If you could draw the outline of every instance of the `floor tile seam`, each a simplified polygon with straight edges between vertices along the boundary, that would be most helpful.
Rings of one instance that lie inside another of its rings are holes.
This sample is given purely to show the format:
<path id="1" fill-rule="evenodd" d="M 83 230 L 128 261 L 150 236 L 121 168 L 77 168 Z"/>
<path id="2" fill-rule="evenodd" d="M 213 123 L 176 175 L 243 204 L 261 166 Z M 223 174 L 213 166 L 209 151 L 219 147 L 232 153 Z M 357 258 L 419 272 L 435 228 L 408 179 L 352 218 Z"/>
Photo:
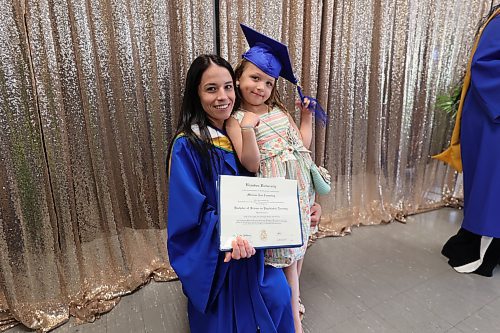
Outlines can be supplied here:
<path id="1" fill-rule="evenodd" d="M 343 289 L 345 291 L 355 299 L 362 303 L 362 305 L 366 307 L 366 309 L 361 311 L 365 311 L 370 309 L 374 306 L 370 306 L 367 304 L 361 299 L 358 296 L 354 291 L 352 288 L 348 287 L 341 281 L 339 282 L 337 282 Z M 367 274 L 369 272 L 364 268 L 363 267 L 359 270 L 355 272 L 361 271 L 365 270 Z M 347 279 L 350 277 L 343 273 L 343 277 Z M 375 303 L 378 304 L 380 304 L 380 302 Z M 381 301 L 383 302 L 385 299 Z"/>
<path id="2" fill-rule="evenodd" d="M 144 333 L 148 332 L 146 330 L 146 325 L 144 317 L 143 304 L 144 300 L 145 301 L 143 292 L 141 292 L 144 286 L 141 286 L 134 291 L 137 295 L 137 296 L 141 295 L 140 296 L 139 300 L 134 300 L 130 299 L 130 301 L 132 302 L 128 303 L 132 305 L 132 307 L 128 309 L 133 311 L 133 305 L 137 306 L 137 312 L 139 315 L 140 320 L 142 324 L 142 332 Z M 129 296 L 131 294 L 128 294 L 123 297 Z M 129 320 L 130 320 L 130 316 L 127 316 Z M 106 324 L 106 328 L 107 330 L 107 326 Z"/>
<path id="3" fill-rule="evenodd" d="M 453 273 L 458 275 L 456 276 L 461 276 L 474 275 L 471 273 L 472 274 L 466 273 L 460 273 L 456 272 L 450 265 L 448 270 L 441 273 L 442 274 L 444 275 L 451 271 Z M 444 285 L 445 288 L 452 293 L 454 293 L 456 292 L 454 288 L 453 288 L 449 285 Z M 498 294 L 498 295 L 486 304 L 488 304 L 496 300 L 500 299 L 500 294 Z M 459 295 L 463 300 L 468 301 L 470 301 L 469 300 L 461 295 Z"/>
<path id="4" fill-rule="evenodd" d="M 443 280 L 442 277 L 443 275 L 447 274 L 448 271 L 446 270 L 442 270 L 444 271 L 439 272 L 429 277 L 427 280 L 421 281 L 417 284 L 410 288 L 404 291 L 406 292 L 414 288 L 421 286 L 421 285 L 430 283 L 434 281 L 439 281 Z M 455 291 L 451 289 L 446 289 L 449 290 L 451 292 Z"/>
<path id="5" fill-rule="evenodd" d="M 493 299 L 489 302 L 484 305 L 489 305 L 495 302 L 500 300 L 500 295 L 499 295 Z"/>
<path id="6" fill-rule="evenodd" d="M 451 288 L 446 285 L 444 286 L 446 290 L 460 298 L 462 301 L 467 302 L 467 299 L 461 295 L 457 294 L 454 289 Z M 500 294 L 499 296 L 487 303 L 487 304 L 479 305 L 480 308 L 475 311 L 471 313 L 469 317 L 481 310 L 480 309 L 496 300 L 500 299 Z M 438 280 L 443 280 L 445 279 L 438 276 L 449 274 L 445 271 L 441 273 L 436 275 L 433 279 Z M 442 317 L 439 313 L 435 312 L 432 310 L 427 308 L 427 310 L 433 313 L 439 317 L 447 322 L 449 321 Z M 410 295 L 408 296 L 420 303 L 420 304 L 425 305 L 422 301 Z M 428 281 L 424 281 L 419 285 L 424 284 L 430 282 L 430 278 Z M 450 325 L 458 325 L 456 324 L 450 323 Z M 408 290 L 404 292 L 408 292 L 410 290 Z"/>
<path id="7" fill-rule="evenodd" d="M 471 315 L 464 318 L 454 325 L 453 328 L 455 328 L 463 332 L 463 330 L 458 327 L 459 325 L 464 324 L 466 325 L 465 321 L 469 318 L 475 314 L 473 312 Z"/>
<path id="8" fill-rule="evenodd" d="M 347 279 L 349 278 L 348 274 L 354 274 L 367 270 L 365 269 L 367 268 L 360 266 L 357 265 L 355 266 L 359 268 L 353 271 L 351 271 L 347 273 L 341 273 L 342 277 L 343 277 Z"/>
<path id="9" fill-rule="evenodd" d="M 383 318 L 381 314 L 380 316 L 379 313 L 375 310 L 373 308 L 373 312 L 383 319 L 392 327 L 394 327 L 394 329 L 397 332 L 403 332 L 397 327 L 395 327 L 394 326 L 391 321 L 388 321 Z M 440 319 L 444 321 L 444 323 L 448 324 L 450 327 L 448 330 L 453 328 L 453 325 L 447 321 L 442 319 L 441 317 L 437 317 Z M 435 313 L 427 309 L 426 309 L 428 312 L 434 315 L 435 315 Z M 394 295 L 394 296 L 389 299 L 392 299 L 398 295 Z M 410 331 L 413 332 L 417 332 L 415 331 Z M 444 332 L 446 332 L 445 330 Z"/>
<path id="10" fill-rule="evenodd" d="M 354 309 L 350 307 L 348 307 L 343 304 L 339 303 L 343 307 L 348 310 L 348 315 L 344 317 L 340 320 L 334 321 L 334 324 L 329 328 L 333 327 L 334 328 L 340 324 L 352 319 L 356 317 L 356 315 L 364 312 L 368 310 L 368 306 L 366 309 Z M 348 292 L 353 298 L 353 299 L 357 299 L 355 295 L 352 295 L 352 293 Z M 321 291 L 324 288 L 319 287 L 314 287 Z M 307 321 L 307 312 L 305 316 L 305 317 Z M 362 304 L 366 306 L 364 303 Z M 307 304 L 305 304 L 306 306 L 307 308 Z"/>
<path id="11" fill-rule="evenodd" d="M 469 318 L 480 312 L 481 310 L 492 302 L 494 301 L 492 301 L 486 304 L 480 305 L 478 306 L 480 307 L 475 310 L 471 311 L 471 313 L 467 316 L 456 323 L 450 323 L 446 318 L 442 317 L 439 312 L 436 312 L 427 308 L 427 310 L 431 312 L 443 320 L 447 322 L 454 327 L 464 322 Z M 456 295 L 459 297 L 465 302 L 467 302 L 467 300 L 463 297 L 460 295 Z M 457 329 L 458 329 L 461 331 L 458 327 Z"/>
<path id="12" fill-rule="evenodd" d="M 431 279 L 435 278 L 434 276 L 429 278 L 425 280 L 420 280 L 418 283 L 414 284 L 411 286 L 401 290 L 396 294 L 391 297 L 394 297 L 400 294 L 405 293 L 423 284 L 428 283 Z"/>
<path id="13" fill-rule="evenodd" d="M 145 333 L 147 332 L 146 325 L 146 321 L 144 317 L 144 305 L 145 305 L 147 301 L 145 293 L 145 288 L 149 285 L 151 281 L 151 276 L 150 279 L 144 284 L 139 287 L 140 290 L 136 290 L 141 292 L 139 304 L 140 310 L 140 315 L 142 319 L 143 329 L 143 330 Z"/>
<path id="14" fill-rule="evenodd" d="M 375 304 L 367 308 L 370 310 L 374 310 L 374 308 L 381 305 L 385 302 L 395 298 L 396 297 L 403 293 L 404 292 L 399 292 L 395 294 L 391 296 L 390 296 L 387 298 L 381 300 Z M 377 313 L 376 311 L 373 312 Z"/>
<path id="15" fill-rule="evenodd" d="M 381 315 L 377 312 L 370 308 L 371 309 L 366 310 L 367 313 L 369 311 L 374 315 L 380 320 L 387 324 L 389 328 L 390 328 L 397 332 L 398 331 L 397 327 L 394 326 L 391 322 L 387 320 Z"/>
<path id="16" fill-rule="evenodd" d="M 450 329 L 454 327 L 464 320 L 462 318 L 458 323 L 453 323 L 451 322 L 440 314 L 440 313 L 430 309 L 426 306 L 425 302 L 423 302 L 415 298 L 412 299 L 418 302 L 418 303 L 422 305 L 423 308 L 436 316 L 442 320 L 450 325 L 451 327 Z"/>
<path id="17" fill-rule="evenodd" d="M 348 316 L 342 318 L 342 320 L 340 320 L 334 321 L 333 325 L 328 327 L 327 329 L 331 329 L 332 328 L 334 329 L 339 325 L 348 321 L 352 321 L 353 320 L 351 319 L 356 317 L 356 313 L 351 311 L 350 311 Z M 306 312 L 305 319 L 307 315 L 307 313 Z M 361 311 L 364 312 L 365 310 Z"/>
<path id="18" fill-rule="evenodd" d="M 187 305 L 182 307 L 181 311 L 185 311 L 182 313 L 185 315 L 181 316 L 178 316 L 179 322 L 183 322 L 184 323 L 189 327 Z M 162 304 L 163 313 L 165 317 L 163 318 L 167 319 L 168 317 L 168 310 L 167 306 L 172 304 Z M 166 322 L 162 323 L 165 324 L 165 323 Z M 165 329 L 167 328 L 166 326 Z"/>
<path id="19" fill-rule="evenodd" d="M 445 268 L 441 269 L 441 271 L 438 270 L 432 267 L 425 267 L 428 268 L 428 272 L 432 274 L 428 275 L 424 275 L 428 278 L 424 280 L 424 282 L 437 276 L 445 272 Z M 420 267 L 420 263 L 416 262 L 418 263 L 415 265 L 411 265 L 412 269 L 415 269 Z M 416 271 L 412 270 L 409 272 L 415 272 L 417 276 L 418 274 L 418 272 L 422 272 L 422 270 L 418 270 Z M 398 264 L 404 264 L 404 262 L 398 262 Z M 399 267 L 406 267 L 408 266 L 402 265 Z"/>
<path id="20" fill-rule="evenodd" d="M 499 298 L 500 300 L 500 296 L 497 296 L 497 297 L 490 301 L 482 305 L 478 310 L 473 313 L 468 317 L 466 318 L 468 318 L 482 311 L 485 307 L 489 306 L 494 302 L 496 302 Z"/>
<path id="21" fill-rule="evenodd" d="M 446 280 L 446 278 L 442 276 L 444 276 L 448 274 L 452 271 L 452 273 L 454 273 L 459 274 L 450 267 L 449 266 L 446 262 L 443 263 L 446 265 L 448 265 L 448 269 L 440 272 L 438 272 L 431 278 L 424 283 L 428 283 L 433 281 L 431 280 L 441 281 Z M 444 288 L 451 293 L 456 293 L 456 290 L 447 284 L 448 285 L 444 285 Z M 458 295 L 460 298 L 466 301 L 466 299 L 460 295 Z"/>
<path id="22" fill-rule="evenodd" d="M 386 301 L 393 299 L 394 299 L 399 296 L 405 296 L 402 294 L 405 294 L 413 300 L 418 302 L 419 304 L 424 305 L 421 300 L 411 296 L 412 295 L 408 292 L 419 286 L 429 282 L 429 280 L 425 281 L 422 281 L 419 283 L 413 286 L 400 291 L 393 295 L 389 297 L 378 302 L 372 306 L 369 307 L 370 310 L 372 310 L 376 307 L 379 306 Z M 427 308 L 425 309 L 430 312 L 435 314 L 434 312 Z M 454 324 L 450 323 L 448 324 L 452 325 Z"/>
<path id="23" fill-rule="evenodd" d="M 165 333 L 167 328 L 165 325 L 165 317 L 162 318 L 162 314 L 164 316 L 166 315 L 165 308 L 166 305 L 165 302 L 161 302 L 160 312 L 161 312 L 160 318 L 157 319 L 161 320 L 161 325 L 164 331 Z M 144 327 L 144 332 L 147 332 L 146 327 L 146 321 L 143 315 L 143 320 L 145 328 Z M 146 304 L 147 303 L 145 297 L 144 299 L 144 303 L 140 303 L 142 304 Z M 142 310 L 142 312 L 144 315 L 144 307 L 141 306 Z M 187 310 L 186 312 L 185 311 L 187 317 Z M 150 333 L 154 333 L 156 332 L 152 332 Z M 150 312 L 149 311 L 145 311 L 148 312 Z M 149 310 L 149 308 L 147 309 Z"/>
<path id="24" fill-rule="evenodd" d="M 330 329 L 334 329 L 336 328 L 336 324 L 333 324 L 333 325 L 326 328 L 326 331 L 322 331 L 327 333 L 330 332 L 335 332 L 335 330 L 330 331 Z M 305 324 L 305 328 L 307 328 L 309 332 L 309 327 L 306 321 L 304 322 Z M 310 332 L 312 332 L 311 330 Z"/>
<path id="25" fill-rule="evenodd" d="M 371 307 L 362 300 L 360 300 L 366 308 L 372 310 L 375 306 L 379 305 L 384 302 L 410 290 L 421 284 L 426 283 L 428 280 L 424 281 L 422 281 L 418 284 L 404 289 L 391 296 L 389 296 L 380 300 L 373 305 Z M 357 295 L 350 290 L 353 288 L 346 288 L 344 284 L 341 283 L 343 282 L 338 282 L 344 289 L 346 291 L 352 296 L 356 299 L 359 299 L 358 295 Z M 365 268 L 361 268 L 360 272 L 361 271 L 363 270 L 367 273 L 371 272 Z M 344 274 L 343 274 L 345 278 L 350 278 Z"/>

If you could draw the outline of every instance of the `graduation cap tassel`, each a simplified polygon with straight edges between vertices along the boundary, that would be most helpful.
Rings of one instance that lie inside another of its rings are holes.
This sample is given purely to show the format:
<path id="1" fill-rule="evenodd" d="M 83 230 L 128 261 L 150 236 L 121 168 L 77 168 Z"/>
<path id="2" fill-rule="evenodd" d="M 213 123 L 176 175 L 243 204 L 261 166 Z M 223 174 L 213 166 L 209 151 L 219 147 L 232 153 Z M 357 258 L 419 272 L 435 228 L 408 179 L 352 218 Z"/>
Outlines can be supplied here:
<path id="1" fill-rule="evenodd" d="M 328 119 L 326 113 L 320 104 L 317 99 L 309 96 L 305 96 L 303 95 L 301 87 L 297 84 L 297 90 L 301 101 L 303 102 L 305 98 L 308 98 L 310 101 L 308 108 L 309 109 L 314 113 L 315 117 L 323 127 L 325 127 L 327 123 Z"/>

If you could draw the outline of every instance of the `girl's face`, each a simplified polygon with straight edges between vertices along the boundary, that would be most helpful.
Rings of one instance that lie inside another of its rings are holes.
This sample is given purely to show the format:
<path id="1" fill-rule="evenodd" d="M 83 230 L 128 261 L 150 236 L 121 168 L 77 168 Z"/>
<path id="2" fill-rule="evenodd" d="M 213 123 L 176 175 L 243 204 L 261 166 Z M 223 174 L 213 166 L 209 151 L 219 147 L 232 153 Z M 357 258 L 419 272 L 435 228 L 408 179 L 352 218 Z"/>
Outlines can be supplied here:
<path id="1" fill-rule="evenodd" d="M 247 62 L 237 83 L 239 83 L 239 87 L 242 99 L 242 104 L 249 104 L 253 106 L 261 106 L 270 98 L 276 79 L 266 74 L 251 62 Z"/>
<path id="2" fill-rule="evenodd" d="M 230 73 L 226 68 L 213 64 L 211 64 L 202 75 L 200 83 L 198 87 L 198 93 L 201 104 L 208 117 L 215 126 L 222 129 L 225 120 L 228 119 L 232 111 L 235 99 L 235 93 L 233 84 L 233 80 Z"/>

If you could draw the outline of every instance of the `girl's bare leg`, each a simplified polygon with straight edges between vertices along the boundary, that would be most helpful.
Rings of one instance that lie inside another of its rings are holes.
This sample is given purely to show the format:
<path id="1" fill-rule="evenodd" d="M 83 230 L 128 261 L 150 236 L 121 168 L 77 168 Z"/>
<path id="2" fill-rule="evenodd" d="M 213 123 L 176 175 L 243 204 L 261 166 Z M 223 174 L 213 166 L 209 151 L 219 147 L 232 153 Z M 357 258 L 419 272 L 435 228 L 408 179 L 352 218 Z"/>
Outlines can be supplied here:
<path id="1" fill-rule="evenodd" d="M 299 283 L 298 294 L 298 299 L 299 303 L 302 303 L 300 297 L 300 277 L 304 258 L 303 258 L 297 261 L 297 270 Z M 299 307 L 299 317 L 301 317 L 303 316 L 305 312 L 305 308 L 303 304 L 300 306 Z M 302 314 L 301 312 L 302 310 Z"/>
<path id="2" fill-rule="evenodd" d="M 289 285 L 291 289 L 291 303 L 293 315 L 295 330 L 296 333 L 303 333 L 299 312 L 299 301 L 298 303 L 299 295 L 299 284 L 297 268 L 297 260 L 293 264 L 283 269 L 285 275 Z"/>
<path id="3" fill-rule="evenodd" d="M 297 269 L 298 277 L 300 278 L 302 268 L 303 264 L 303 262 L 304 258 L 303 258 L 297 261 Z"/>

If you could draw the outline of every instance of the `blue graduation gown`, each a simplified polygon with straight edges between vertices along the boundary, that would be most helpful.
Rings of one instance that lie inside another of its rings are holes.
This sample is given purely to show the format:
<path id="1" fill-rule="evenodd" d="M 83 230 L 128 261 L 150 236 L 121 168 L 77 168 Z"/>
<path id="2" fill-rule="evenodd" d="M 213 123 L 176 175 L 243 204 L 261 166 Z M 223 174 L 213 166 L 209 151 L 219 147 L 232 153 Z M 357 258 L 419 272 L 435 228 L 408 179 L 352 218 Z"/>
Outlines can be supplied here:
<path id="1" fill-rule="evenodd" d="M 500 15 L 491 20 L 484 30 L 471 63 L 471 84 L 468 90 L 463 109 L 460 135 L 464 182 L 464 218 L 462 227 L 467 230 L 478 235 L 500 238 L 500 115 Z"/>
<path id="2" fill-rule="evenodd" d="M 223 263 L 224 253 L 219 251 L 219 243 L 216 184 L 219 175 L 236 175 L 240 173 L 236 157 L 229 144 L 224 147 L 216 147 L 217 155 L 213 179 L 209 181 L 202 171 L 200 157 L 190 144 L 185 136 L 176 138 L 172 148 L 169 179 L 168 240 L 167 244 L 170 263 L 181 281 L 184 292 L 188 299 L 188 313 L 191 332 L 216 333 L 256 333 L 258 326 L 262 333 L 270 333 L 274 332 L 287 333 L 294 332 L 293 319 L 290 302 L 290 289 L 282 270 L 264 265 L 264 252 L 257 250 L 256 254 L 248 259 L 232 260 L 228 263 Z"/>

